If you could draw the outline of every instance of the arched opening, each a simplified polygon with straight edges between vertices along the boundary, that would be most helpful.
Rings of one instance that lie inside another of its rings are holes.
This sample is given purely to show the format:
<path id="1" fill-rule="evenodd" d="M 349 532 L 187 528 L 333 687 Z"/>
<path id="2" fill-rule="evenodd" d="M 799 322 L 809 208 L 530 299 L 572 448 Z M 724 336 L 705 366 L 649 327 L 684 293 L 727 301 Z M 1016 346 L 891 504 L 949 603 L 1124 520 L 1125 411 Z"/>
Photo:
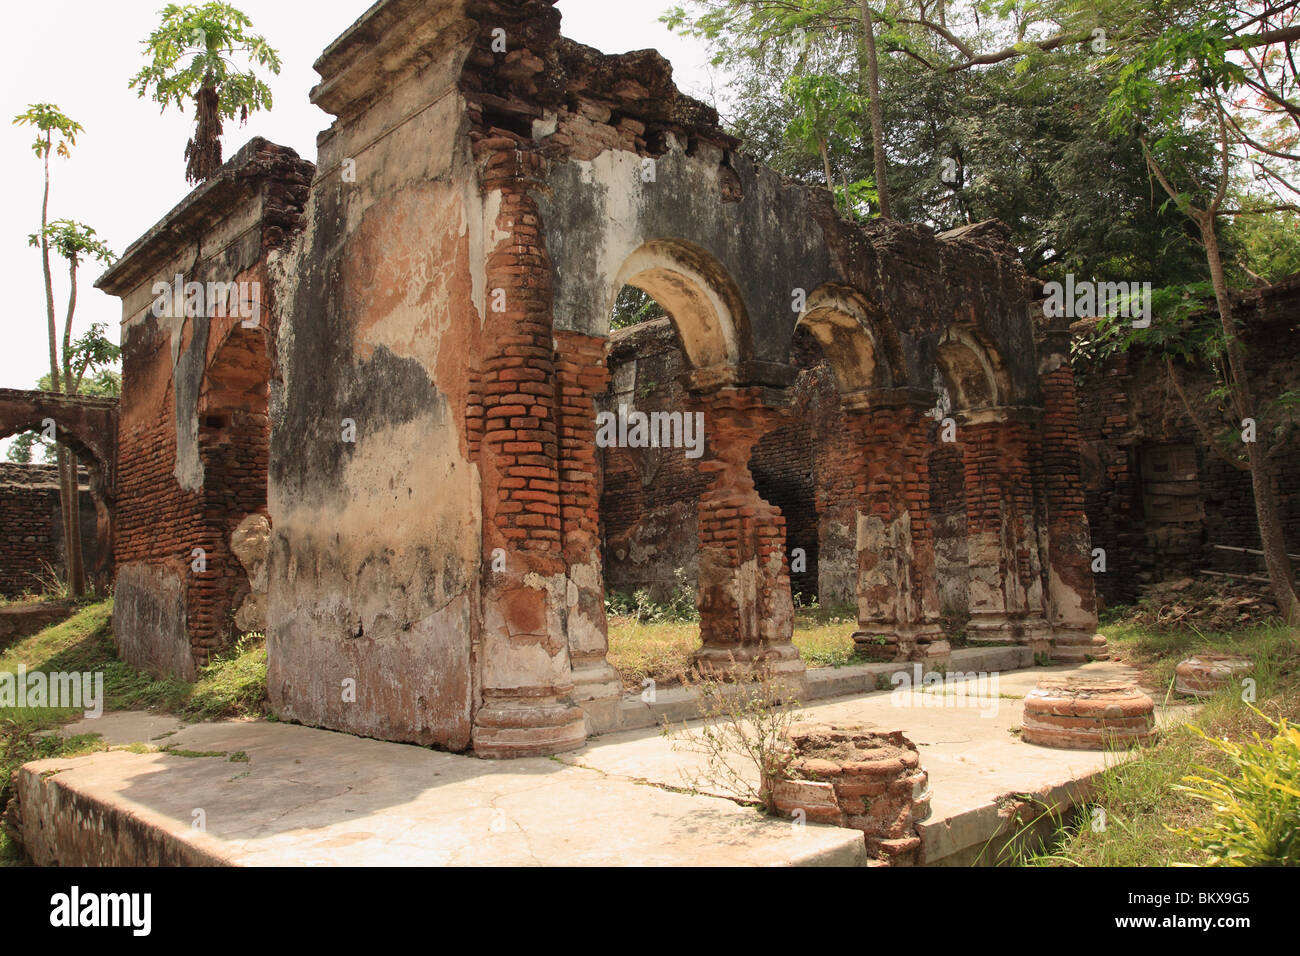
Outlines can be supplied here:
<path id="1" fill-rule="evenodd" d="M 655 240 L 646 243 L 630 255 L 623 265 L 611 290 L 606 312 L 612 314 L 625 286 L 635 287 L 653 299 L 673 323 L 692 369 L 718 369 L 736 365 L 741 360 L 748 322 L 740 293 L 724 269 L 706 251 L 680 240 Z"/>
<path id="2" fill-rule="evenodd" d="M 875 395 L 907 383 L 906 367 L 900 341 L 892 324 L 868 299 L 850 287 L 831 283 L 814 289 L 798 319 L 790 359 L 795 367 L 821 366 L 821 393 L 813 400 L 831 408 L 808 408 L 798 417 L 819 424 L 810 458 L 815 468 L 812 525 L 817 540 L 817 596 L 822 607 L 853 606 L 864 612 L 859 586 L 859 515 L 868 507 L 859 491 L 868 460 L 880 462 L 902 453 L 896 444 L 877 447 L 871 424 Z M 801 512 L 799 502 L 781 505 L 798 524 Z M 815 380 L 810 383 L 815 391 L 819 383 Z"/>
<path id="3" fill-rule="evenodd" d="M 647 242 L 627 258 L 610 293 L 609 388 L 598 400 L 595 442 L 605 473 L 600 515 L 602 553 L 599 557 L 612 610 L 678 624 L 675 645 L 649 662 L 643 653 L 620 656 L 615 635 L 613 660 L 626 689 L 645 677 L 667 684 L 699 665 L 724 675 L 762 665 L 802 673 L 803 666 L 790 639 L 792 615 L 784 538 L 785 521 L 778 508 L 759 494 L 750 464 L 756 443 L 777 428 L 788 411 L 759 389 L 747 387 L 748 325 L 740 294 L 724 269 L 703 250 L 677 240 Z M 627 585 L 636 586 L 628 603 Z"/>
<path id="4" fill-rule="evenodd" d="M 196 575 L 189 597 L 192 646 L 199 661 L 209 659 L 239 630 L 234 617 L 254 588 L 248 571 L 232 548 L 232 537 L 247 517 L 267 514 L 267 483 L 270 435 L 269 412 L 269 360 L 263 330 L 236 326 L 217 350 L 205 374 L 198 401 L 199 453 L 204 468 L 202 526 L 197 547 L 203 549 L 206 570 Z"/>
<path id="5" fill-rule="evenodd" d="M 601 492 L 599 508 L 601 550 L 606 603 L 609 608 L 610 661 L 619 669 L 626 690 L 639 688 L 640 675 L 669 684 L 667 660 L 686 661 L 699 645 L 695 606 L 698 569 L 698 500 L 710 480 L 686 448 L 630 442 L 600 448 Z M 621 289 L 610 315 L 611 331 L 605 355 L 611 378 L 606 393 L 597 400 L 597 412 L 619 415 L 621 409 L 648 415 L 692 415 L 695 406 L 681 379 L 693 369 L 675 322 L 653 295 L 630 284 Z M 658 660 L 644 647 L 644 623 L 652 618 L 671 623 L 675 642 Z"/>
<path id="6" fill-rule="evenodd" d="M 868 388 L 887 388 L 902 384 L 906 377 L 901 345 L 894 327 L 860 294 L 845 286 L 827 284 L 813 291 L 797 322 L 796 329 L 806 329 L 815 339 L 834 374 L 838 390 L 844 394 Z"/>
<path id="7" fill-rule="evenodd" d="M 48 457 L 39 453 L 47 446 L 38 440 L 32 443 L 30 463 L 15 461 L 0 465 L 0 481 L 5 487 L 0 499 L 0 524 L 7 532 L 0 569 L 0 594 L 11 595 L 48 590 L 58 582 L 68 584 L 68 550 L 60 503 L 58 469 L 52 456 L 55 442 L 70 452 L 77 481 L 77 523 L 87 587 L 104 594 L 110 586 L 113 555 L 112 531 L 113 509 L 109 485 L 111 464 L 101 459 L 102 452 L 92 445 L 93 437 L 65 427 L 51 406 L 16 407 L 19 403 L 10 401 L 0 419 L 0 440 L 20 435 L 46 436 L 49 422 L 54 420 L 54 437 Z M 67 401 L 59 396 L 49 396 L 54 402 Z M 41 397 L 45 393 L 17 393 Z"/>
<path id="8" fill-rule="evenodd" d="M 936 364 L 941 384 L 949 399 L 948 403 L 952 411 L 967 411 L 998 407 L 1007 404 L 1009 390 L 1008 377 L 996 349 L 975 330 L 960 326 L 950 326 L 939 341 L 936 357 Z"/>

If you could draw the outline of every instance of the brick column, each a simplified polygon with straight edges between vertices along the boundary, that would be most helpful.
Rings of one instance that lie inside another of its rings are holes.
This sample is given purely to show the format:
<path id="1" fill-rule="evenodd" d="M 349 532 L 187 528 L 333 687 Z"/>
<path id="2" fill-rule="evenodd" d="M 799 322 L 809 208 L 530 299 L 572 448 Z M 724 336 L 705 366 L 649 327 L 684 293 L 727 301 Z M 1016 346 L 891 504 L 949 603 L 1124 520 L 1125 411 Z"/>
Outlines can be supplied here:
<path id="1" fill-rule="evenodd" d="M 574 690 L 565 617 L 569 580 L 563 557 L 551 268 L 542 236 L 539 209 L 530 192 L 544 176 L 544 158 L 518 149 L 512 139 L 484 139 L 475 145 L 483 191 L 501 193 L 496 233 L 507 236 L 489 250 L 485 268 L 483 356 L 477 376 L 477 394 L 482 406 L 468 411 L 472 429 L 476 429 L 482 489 L 483 559 L 481 640 L 478 650 L 482 700 L 474 719 L 472 737 L 474 752 L 485 757 L 516 757 L 551 754 L 576 748 L 586 741 L 583 714 L 570 698 Z M 503 300 L 504 312 L 492 307 Z"/>
<path id="2" fill-rule="evenodd" d="M 861 441 L 854 436 L 842 412 L 828 419 L 826 432 L 817 434 L 818 440 L 814 442 L 814 472 L 816 476 L 816 504 L 818 516 L 818 594 L 823 606 L 854 601 L 857 579 L 855 542 L 857 517 L 860 496 L 857 492 Z"/>
<path id="3" fill-rule="evenodd" d="M 1044 613 L 1030 458 L 1039 411 L 1026 408 L 987 408 L 958 414 L 959 436 L 963 446 L 967 503 L 970 612 L 968 635 L 972 640 L 1045 646 L 1049 632 Z"/>
<path id="4" fill-rule="evenodd" d="M 1070 360 L 1068 331 L 1050 330 L 1042 350 L 1040 382 L 1045 412 L 1044 418 L 1042 464 L 1048 515 L 1048 609 L 1053 641 L 1053 658 L 1067 663 L 1109 658 L 1106 639 L 1097 632 L 1097 604 L 1092 573 L 1091 536 L 1084 505 L 1078 414 L 1073 373 Z"/>
<path id="5" fill-rule="evenodd" d="M 567 569 L 566 622 L 574 688 L 573 699 L 587 710 L 616 708 L 623 687 L 617 672 L 607 661 L 608 641 L 599 512 L 601 477 L 595 441 L 596 399 L 605 392 L 609 379 L 606 357 L 607 339 L 570 331 L 555 332 L 556 371 L 560 389 L 559 476 L 563 553 Z"/>
<path id="6" fill-rule="evenodd" d="M 848 438 L 857 456 L 857 478 L 854 495 L 858 503 L 857 535 L 859 630 L 853 635 L 859 654 L 878 660 L 947 660 L 951 648 L 940 627 L 930 506 L 929 459 L 932 425 L 924 413 L 935 404 L 934 394 L 915 389 L 866 389 L 843 397 Z"/>
<path id="7" fill-rule="evenodd" d="M 725 387 L 700 397 L 705 416 L 708 456 L 699 467 L 713 479 L 699 499 L 699 605 L 703 646 L 694 659 L 702 668 L 723 676 L 742 676 L 760 667 L 788 681 L 801 683 L 805 667 L 792 641 L 793 609 L 785 544 L 785 523 L 779 509 L 760 498 L 748 466 L 753 445 L 783 422 L 789 411 L 769 401 L 770 391 L 759 387 Z"/>

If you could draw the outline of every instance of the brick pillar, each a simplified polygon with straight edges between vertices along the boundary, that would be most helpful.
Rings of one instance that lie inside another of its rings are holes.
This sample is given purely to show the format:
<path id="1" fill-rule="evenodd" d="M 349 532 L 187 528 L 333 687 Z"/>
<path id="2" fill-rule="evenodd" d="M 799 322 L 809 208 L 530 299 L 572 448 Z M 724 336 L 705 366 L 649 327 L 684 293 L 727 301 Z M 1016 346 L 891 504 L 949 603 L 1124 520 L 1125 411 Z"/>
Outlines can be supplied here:
<path id="1" fill-rule="evenodd" d="M 570 331 L 555 332 L 556 371 L 560 389 L 559 478 L 563 550 L 568 579 L 566 602 L 567 628 L 575 701 L 587 710 L 616 708 L 623 687 L 617 672 L 607 661 L 608 641 L 599 516 L 601 477 L 595 441 L 596 399 L 605 392 L 609 379 L 606 357 L 607 339 Z"/>
<path id="2" fill-rule="evenodd" d="M 934 403 L 934 394 L 914 389 L 869 389 L 844 396 L 846 432 L 857 459 L 857 478 L 854 495 L 859 507 L 856 518 L 859 630 L 853 635 L 859 654 L 878 660 L 947 660 L 951 648 L 941 629 L 930 510 L 929 460 L 932 422 L 924 414 Z"/>
<path id="3" fill-rule="evenodd" d="M 744 675 L 759 667 L 786 680 L 801 683 L 805 666 L 792 642 L 793 609 L 785 544 L 785 523 L 779 509 L 760 498 L 748 466 L 753 446 L 788 417 L 788 410 L 768 403 L 768 390 L 757 387 L 725 387 L 700 397 L 705 416 L 708 457 L 699 467 L 713 479 L 699 499 L 699 604 L 703 645 L 694 660 L 703 668 L 725 677 Z"/>
<path id="4" fill-rule="evenodd" d="M 1044 610 L 1030 459 L 1038 413 L 1032 408 L 987 408 L 959 414 L 959 436 L 963 447 L 967 504 L 970 613 L 968 636 L 973 640 L 1029 645 L 1045 649 L 1049 633 Z"/>
<path id="5" fill-rule="evenodd" d="M 855 542 L 859 496 L 857 492 L 861 441 L 853 437 L 842 412 L 828 419 L 826 432 L 817 434 L 818 440 L 814 442 L 814 472 L 816 476 L 816 502 L 818 517 L 818 593 L 822 606 L 854 601 L 857 575 Z"/>
<path id="6" fill-rule="evenodd" d="M 502 758 L 552 754 L 581 746 L 586 737 L 582 710 L 570 699 L 574 689 L 565 621 L 569 580 L 563 554 L 551 274 L 537 204 L 529 193 L 543 178 L 545 160 L 538 154 L 520 151 L 511 139 L 485 139 L 475 144 L 483 191 L 501 193 L 495 232 L 505 236 L 489 252 L 486 263 L 483 348 L 475 398 L 482 404 L 469 410 L 471 433 L 477 444 L 482 487 L 483 557 L 481 640 L 478 652 L 482 700 L 474 719 L 472 742 L 477 755 Z"/>
<path id="7" fill-rule="evenodd" d="M 1073 373 L 1070 361 L 1068 332 L 1052 330 L 1044 343 L 1040 379 L 1044 408 L 1042 464 L 1047 505 L 1048 561 L 1048 609 L 1053 641 L 1053 658 L 1067 663 L 1109 658 L 1106 639 L 1097 632 L 1097 604 L 1092 573 L 1091 537 L 1084 504 L 1078 414 Z"/>

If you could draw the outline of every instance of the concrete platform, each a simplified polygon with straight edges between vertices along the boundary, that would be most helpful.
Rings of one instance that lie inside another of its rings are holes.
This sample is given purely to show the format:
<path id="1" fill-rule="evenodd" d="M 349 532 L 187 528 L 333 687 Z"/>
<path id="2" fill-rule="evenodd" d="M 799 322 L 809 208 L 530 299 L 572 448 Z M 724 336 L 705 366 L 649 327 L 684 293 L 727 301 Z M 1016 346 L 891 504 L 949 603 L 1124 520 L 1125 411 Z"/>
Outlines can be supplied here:
<path id="1" fill-rule="evenodd" d="M 19 775 L 16 828 L 33 861 L 47 865 L 624 865 L 669 866 L 863 865 L 867 862 L 860 832 L 769 818 L 731 799 L 704 778 L 704 759 L 686 746 L 687 738 L 644 729 L 599 737 L 574 754 L 498 763 L 267 721 L 188 725 L 152 715 L 112 714 L 67 727 L 67 733 L 101 732 L 110 743 L 167 748 L 147 753 L 118 751 L 27 764 Z M 995 863 L 987 845 L 1009 830 L 1008 807 L 1016 794 L 1035 794 L 1066 807 L 1082 798 L 1091 777 L 1119 757 L 1095 752 L 1053 750 L 1022 743 L 1015 734 L 1024 696 L 1046 672 L 1133 676 L 1119 664 L 1098 664 L 1000 673 L 995 687 L 972 678 L 942 689 L 873 693 L 805 707 L 808 719 L 850 720 L 905 732 L 919 747 L 932 791 L 932 816 L 920 827 L 926 864 Z M 1163 712 L 1163 722 L 1184 718 L 1195 708 L 1182 706 Z"/>
<path id="2" fill-rule="evenodd" d="M 1023 698 L 1047 675 L 1080 674 L 1136 680 L 1135 670 L 1111 661 L 1082 665 L 1039 667 L 1001 673 L 988 670 L 988 681 L 969 677 L 946 687 L 902 692 L 884 691 L 803 707 L 808 720 L 852 721 L 883 730 L 901 730 L 917 745 L 932 793 L 930 817 L 917 828 L 923 844 L 921 858 L 926 865 L 996 864 L 1001 841 L 1022 825 L 1011 821 L 1012 806 L 1025 795 L 1061 812 L 1085 800 L 1091 778 L 1127 755 L 1092 751 L 1051 749 L 1022 742 L 1016 734 L 1023 712 Z M 613 734 L 594 739 L 585 749 L 556 759 L 597 770 L 617 779 L 638 780 L 707 793 L 720 792 L 707 778 L 706 758 L 692 750 L 685 733 L 671 737 L 642 731 Z M 1161 726 L 1184 721 L 1199 708 L 1181 703 L 1162 709 L 1162 695 L 1149 688 Z M 757 776 L 752 767 L 736 760 L 732 768 L 754 784 Z M 952 666 L 950 672 L 973 673 L 968 660 L 964 666 Z"/>
<path id="3" fill-rule="evenodd" d="M 792 827 L 727 799 L 692 796 L 609 778 L 602 773 L 542 758 L 497 763 L 285 724 L 248 722 L 194 725 L 178 731 L 164 742 L 172 753 L 112 751 L 79 758 L 35 762 L 22 767 L 17 787 L 19 840 L 36 864 L 69 866 L 206 865 L 346 866 L 545 865 L 731 866 L 862 865 L 866 856 L 860 833 L 832 827 Z"/>

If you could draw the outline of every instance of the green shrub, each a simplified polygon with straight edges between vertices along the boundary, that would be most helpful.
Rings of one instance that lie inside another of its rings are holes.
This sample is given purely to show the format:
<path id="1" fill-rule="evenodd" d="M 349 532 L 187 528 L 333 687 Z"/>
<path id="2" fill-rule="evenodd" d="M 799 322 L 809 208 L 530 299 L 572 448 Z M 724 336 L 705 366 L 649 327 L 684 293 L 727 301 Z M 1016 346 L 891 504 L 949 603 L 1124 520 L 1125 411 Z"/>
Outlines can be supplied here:
<path id="1" fill-rule="evenodd" d="M 1226 772 L 1200 766 L 1203 776 L 1187 776 L 1179 789 L 1213 806 L 1214 818 L 1211 825 L 1176 831 L 1188 836 L 1209 855 L 1212 864 L 1231 866 L 1300 866 L 1300 729 L 1281 718 L 1280 723 L 1268 722 L 1278 733 L 1267 742 L 1255 733 L 1253 742 L 1236 743 L 1211 737 L 1197 728 L 1191 729 L 1225 755 L 1231 765 Z"/>
<path id="2" fill-rule="evenodd" d="M 694 590 L 680 585 L 675 587 L 668 602 L 655 602 L 646 589 L 639 589 L 632 593 L 617 592 L 606 598 L 606 610 L 609 615 L 630 618 L 642 624 L 671 623 L 685 623 L 698 621 L 698 612 Z"/>

